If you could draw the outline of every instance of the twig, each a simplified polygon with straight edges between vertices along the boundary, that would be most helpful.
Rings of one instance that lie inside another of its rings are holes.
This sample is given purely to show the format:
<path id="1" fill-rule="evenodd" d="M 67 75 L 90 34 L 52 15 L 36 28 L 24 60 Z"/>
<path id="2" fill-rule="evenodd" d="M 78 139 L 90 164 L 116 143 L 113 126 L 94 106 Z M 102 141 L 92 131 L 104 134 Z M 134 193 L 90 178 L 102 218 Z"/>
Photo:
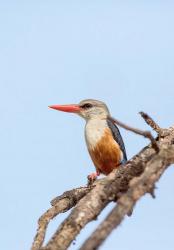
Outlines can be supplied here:
<path id="1" fill-rule="evenodd" d="M 160 127 L 147 113 L 141 111 L 140 113 L 139 111 L 139 113 L 145 121 L 153 130 L 157 132 L 157 134 L 161 134 L 163 129 L 161 128 Z"/>
<path id="2" fill-rule="evenodd" d="M 143 174 L 139 177 L 133 179 L 130 183 L 130 187 L 128 191 L 117 201 L 117 205 L 110 213 L 106 218 L 85 242 L 79 250 L 93 250 L 98 248 L 109 235 L 112 231 L 114 229 L 121 223 L 126 215 L 131 211 L 132 211 L 138 199 L 140 199 L 145 193 L 149 193 L 149 191 L 154 187 L 155 183 L 160 177 L 165 170 L 170 164 L 174 163 L 174 146 L 168 146 L 160 151 L 159 154 L 154 157 L 147 165 Z"/>
<path id="3" fill-rule="evenodd" d="M 46 230 L 50 221 L 60 213 L 63 213 L 67 211 L 77 204 L 77 202 L 90 191 L 92 187 L 81 187 L 79 188 L 64 192 L 63 195 L 57 197 L 51 201 L 52 207 L 49 209 L 39 218 L 38 223 L 38 227 L 36 236 L 35 236 L 31 250 L 38 250 L 42 247 L 44 240 L 46 232 Z"/>
<path id="4" fill-rule="evenodd" d="M 154 148 L 156 152 L 159 152 L 159 147 L 156 141 L 152 135 L 150 131 L 145 131 L 135 128 L 129 126 L 114 118 L 109 116 L 108 119 L 109 119 L 113 122 L 117 124 L 119 126 L 125 129 L 140 135 L 144 136 L 144 137 L 149 139 L 151 142 L 152 143 L 152 147 Z"/>
<path id="5" fill-rule="evenodd" d="M 167 136 L 170 132 L 169 129 L 165 129 L 160 127 L 148 114 L 143 112 L 139 112 L 142 117 L 149 126 L 155 131 L 156 131 L 159 137 L 163 137 Z"/>

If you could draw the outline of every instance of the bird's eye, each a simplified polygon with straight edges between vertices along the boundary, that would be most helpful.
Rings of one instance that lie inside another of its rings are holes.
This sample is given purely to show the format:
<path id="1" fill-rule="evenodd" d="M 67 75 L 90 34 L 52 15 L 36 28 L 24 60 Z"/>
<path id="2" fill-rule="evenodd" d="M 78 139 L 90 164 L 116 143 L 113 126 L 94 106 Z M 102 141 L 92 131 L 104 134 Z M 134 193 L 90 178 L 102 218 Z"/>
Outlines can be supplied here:
<path id="1" fill-rule="evenodd" d="M 92 104 L 88 103 L 84 104 L 81 106 L 81 108 L 86 109 L 92 108 L 94 106 Z"/>

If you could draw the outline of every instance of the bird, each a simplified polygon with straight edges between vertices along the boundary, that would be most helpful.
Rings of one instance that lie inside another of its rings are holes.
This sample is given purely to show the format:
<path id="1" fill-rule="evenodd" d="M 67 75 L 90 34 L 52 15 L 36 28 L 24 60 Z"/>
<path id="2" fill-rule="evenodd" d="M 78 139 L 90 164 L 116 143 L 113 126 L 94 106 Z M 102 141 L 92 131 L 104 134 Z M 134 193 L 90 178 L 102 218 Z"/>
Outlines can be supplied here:
<path id="1" fill-rule="evenodd" d="M 72 113 L 76 114 L 85 119 L 86 123 L 85 128 L 85 139 L 88 151 L 91 158 L 94 164 L 96 171 L 88 175 L 88 180 L 91 182 L 95 181 L 100 174 L 108 175 L 114 169 L 123 164 L 127 163 L 127 156 L 125 146 L 122 137 L 118 128 L 111 117 L 110 112 L 106 104 L 102 101 L 97 100 L 93 99 L 86 99 L 79 102 L 79 104 L 57 105 L 52 105 L 47 107 L 60 111 Z"/>

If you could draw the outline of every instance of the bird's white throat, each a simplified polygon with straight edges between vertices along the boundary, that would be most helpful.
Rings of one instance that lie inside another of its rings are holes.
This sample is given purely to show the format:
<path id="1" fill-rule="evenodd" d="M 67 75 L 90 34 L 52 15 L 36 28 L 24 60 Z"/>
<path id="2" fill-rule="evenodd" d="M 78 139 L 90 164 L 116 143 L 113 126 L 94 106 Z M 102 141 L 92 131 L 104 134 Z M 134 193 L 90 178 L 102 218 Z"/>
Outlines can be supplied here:
<path id="1" fill-rule="evenodd" d="M 91 119 L 87 121 L 85 128 L 85 137 L 87 146 L 90 150 L 94 149 L 97 144 L 100 140 L 104 134 L 105 130 L 107 127 L 107 121 L 104 119 Z"/>

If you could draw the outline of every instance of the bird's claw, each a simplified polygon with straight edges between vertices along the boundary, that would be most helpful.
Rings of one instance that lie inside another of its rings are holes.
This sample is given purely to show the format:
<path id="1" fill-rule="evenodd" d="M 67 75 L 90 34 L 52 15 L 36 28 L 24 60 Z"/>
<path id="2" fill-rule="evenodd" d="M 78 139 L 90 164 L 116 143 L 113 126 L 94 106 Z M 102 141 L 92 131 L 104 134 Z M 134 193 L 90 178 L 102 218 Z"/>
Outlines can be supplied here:
<path id="1" fill-rule="evenodd" d="M 88 185 L 92 185 L 93 183 L 97 178 L 98 175 L 99 177 L 100 173 L 98 171 L 96 172 L 94 172 L 90 174 L 87 176 L 88 180 Z"/>
<path id="2" fill-rule="evenodd" d="M 96 172 L 93 173 L 90 174 L 90 176 L 89 174 L 87 178 L 89 179 L 87 180 L 94 181 L 97 177 L 98 176 Z"/>

